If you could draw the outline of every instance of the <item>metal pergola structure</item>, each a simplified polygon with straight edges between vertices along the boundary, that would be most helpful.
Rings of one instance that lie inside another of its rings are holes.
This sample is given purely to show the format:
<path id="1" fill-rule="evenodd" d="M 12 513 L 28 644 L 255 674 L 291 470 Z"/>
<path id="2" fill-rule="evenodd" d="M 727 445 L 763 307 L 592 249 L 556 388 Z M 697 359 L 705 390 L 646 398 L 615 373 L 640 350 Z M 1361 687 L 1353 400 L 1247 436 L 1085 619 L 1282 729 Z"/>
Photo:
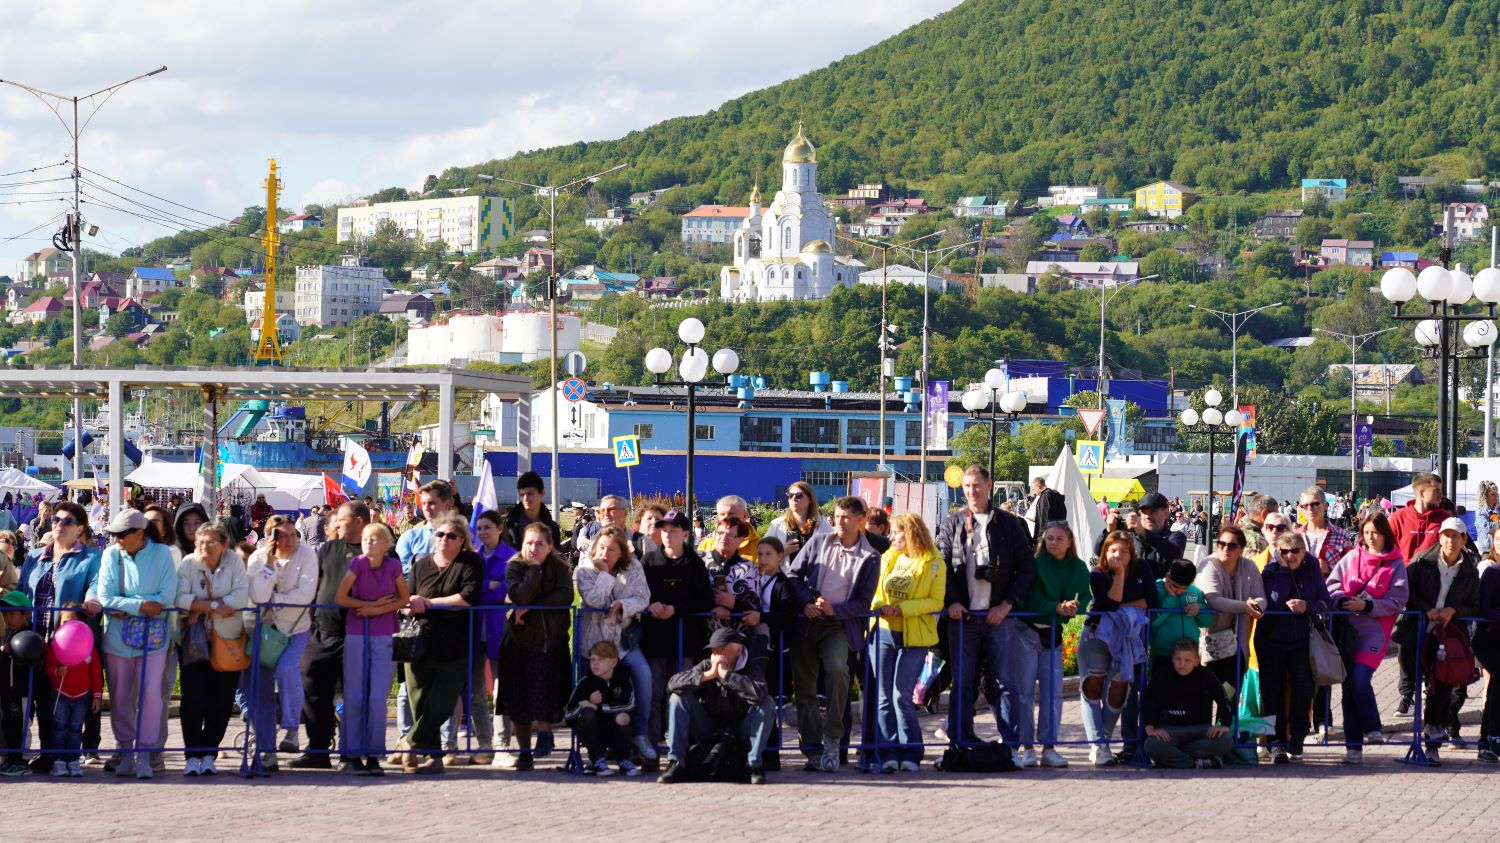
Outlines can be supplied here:
<path id="1" fill-rule="evenodd" d="M 351 368 L 339 369 L 307 369 L 252 367 L 138 367 L 134 368 L 46 367 L 17 366 L 0 369 L 0 398 L 102 400 L 110 407 L 112 423 L 106 437 L 110 468 L 109 505 L 113 513 L 123 504 L 124 442 L 123 420 L 126 394 L 133 388 L 200 390 L 204 400 L 206 442 L 216 442 L 219 402 L 224 400 L 439 401 L 439 423 L 435 450 L 438 456 L 438 477 L 450 477 L 453 465 L 453 430 L 456 395 L 461 392 L 497 394 L 506 400 L 529 400 L 534 388 L 527 377 L 445 367 L 434 369 Z M 205 447 L 202 469 L 205 477 L 214 478 L 217 447 Z"/>

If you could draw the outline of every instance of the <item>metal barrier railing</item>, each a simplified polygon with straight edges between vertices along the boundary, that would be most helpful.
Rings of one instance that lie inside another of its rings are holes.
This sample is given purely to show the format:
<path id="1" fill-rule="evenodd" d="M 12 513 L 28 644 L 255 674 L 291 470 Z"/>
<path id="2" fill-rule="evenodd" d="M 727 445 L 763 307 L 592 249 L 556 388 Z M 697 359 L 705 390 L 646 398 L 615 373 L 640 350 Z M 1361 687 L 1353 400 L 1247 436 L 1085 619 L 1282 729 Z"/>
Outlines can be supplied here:
<path id="1" fill-rule="evenodd" d="M 131 751 L 138 753 L 239 752 L 241 775 L 250 778 L 265 776 L 261 756 L 276 749 L 260 745 L 254 712 L 259 708 L 261 685 L 273 672 L 260 664 L 260 644 L 265 616 L 261 609 L 308 609 L 310 621 L 315 624 L 314 609 L 345 609 L 335 604 L 296 604 L 266 603 L 240 610 L 254 617 L 246 619 L 247 651 L 252 664 L 241 681 L 247 700 L 246 716 L 250 724 L 241 740 L 230 746 L 202 747 L 168 745 L 165 733 L 152 745 L 137 744 Z M 476 633 L 476 618 L 487 612 L 506 613 L 519 610 L 538 612 L 570 612 L 570 641 L 578 641 L 580 618 L 588 613 L 603 613 L 606 609 L 574 606 L 520 606 L 504 604 L 471 606 L 467 608 L 429 607 L 432 612 L 464 611 L 467 617 L 466 669 L 464 687 L 456 703 L 461 706 L 463 724 L 468 726 L 464 748 L 410 747 L 413 752 L 425 754 L 472 754 L 524 751 L 499 747 L 475 747 L 473 675 L 479 637 Z M 941 611 L 934 614 L 940 624 L 950 624 L 950 671 L 955 678 L 950 692 L 947 742 L 921 740 L 922 748 L 966 743 L 970 737 L 964 733 L 973 714 L 964 710 L 980 692 L 979 664 L 966 671 L 962 624 L 983 622 L 983 612 L 966 612 L 964 619 L 951 620 Z M 877 755 L 902 746 L 884 737 L 870 715 L 875 710 L 875 696 L 882 692 L 871 679 L 881 674 L 880 649 L 867 645 L 857 652 L 865 709 L 858 741 L 852 731 L 852 717 L 845 715 L 846 734 L 824 737 L 839 741 L 840 747 L 855 750 L 866 756 Z M 1138 715 L 1149 674 L 1151 631 L 1149 621 L 1142 629 L 1142 662 L 1132 666 L 1129 699 L 1120 712 L 1130 711 L 1134 716 L 1118 724 L 1122 742 L 1136 750 L 1129 763 L 1141 766 L 1150 764 L 1144 753 L 1144 725 Z M 767 689 L 776 718 L 767 749 L 809 751 L 812 747 L 785 744 L 782 734 L 786 707 L 798 689 L 788 687 L 786 631 L 781 631 L 772 651 L 777 661 L 777 687 Z M 992 702 L 1007 743 L 1013 743 L 1019 731 L 1019 718 L 1032 716 L 1038 702 L 1033 700 L 1036 688 L 1017 689 L 1005 687 L 1009 676 L 990 677 L 1000 686 L 1000 695 Z M 1413 661 L 1414 700 L 1412 738 L 1403 763 L 1427 764 L 1424 730 L 1424 664 L 1419 654 Z M 1236 694 L 1230 701 L 1234 714 L 1231 730 L 1237 750 L 1279 745 L 1241 738 L 1239 697 L 1245 669 L 1245 654 L 1251 644 L 1238 641 L 1235 658 Z M 1047 657 L 1064 646 L 1063 631 L 1054 616 L 1012 611 L 1004 623 L 1045 618 L 1050 631 Z M 687 623 L 706 623 L 713 613 L 676 616 L 677 636 L 676 668 L 680 670 L 686 662 Z M 360 674 L 364 683 L 361 698 L 368 703 L 377 698 L 383 708 L 388 702 L 390 689 L 379 690 L 369 686 L 372 671 L 370 647 L 363 647 L 364 661 Z M 374 755 L 385 749 L 355 745 L 337 745 L 324 749 L 305 748 L 306 753 L 356 757 Z M 28 683 L 22 723 L 31 723 L 38 681 L 47 682 L 39 666 L 27 671 Z M 1055 735 L 1054 746 L 1108 746 L 1114 742 L 1112 734 L 1102 734 L 1098 740 L 1064 740 Z M 1424 612 L 1407 610 L 1397 615 L 1416 618 L 1416 641 L 1420 648 L 1429 624 Z M 50 747 L 34 749 L 26 746 L 6 751 L 50 755 L 70 754 L 75 750 Z M 582 768 L 575 740 L 564 768 L 575 771 Z M 143 688 L 148 675 L 148 658 L 139 658 L 138 687 Z M 95 652 L 102 657 L 102 615 L 95 626 Z M 579 678 L 580 660 L 576 651 L 568 659 L 574 682 Z M 144 694 L 138 692 L 134 701 L 137 725 L 142 721 Z M 165 623 L 174 614 L 186 614 L 186 610 L 166 606 L 158 617 Z M 1147 609 L 1147 618 L 1163 614 L 1183 614 L 1183 609 Z M 1335 609 L 1321 614 L 1325 618 L 1364 615 Z M 872 621 L 878 622 L 877 612 L 854 619 L 864 621 L 868 634 Z M 1321 746 L 1359 745 L 1347 737 L 1343 742 L 1330 742 L 1324 737 Z M 347 706 L 342 713 L 345 724 L 353 714 L 365 718 L 370 711 L 351 712 Z M 33 613 L 69 611 L 55 607 L 27 609 Z M 1267 616 L 1312 616 L 1282 611 L 1263 613 Z M 1487 622 L 1481 618 L 1454 618 L 1455 623 Z M 1351 658 L 1339 641 L 1347 671 Z M 1106 614 L 1101 612 L 1079 612 L 1085 618 Z M 653 706 L 663 708 L 667 700 L 653 699 Z M 972 685 L 960 681 L 966 675 L 973 675 Z M 1215 614 L 1211 608 L 1204 606 L 1199 614 Z M 169 664 L 175 662 L 172 653 L 163 658 Z M 1332 697 L 1330 693 L 1328 715 L 1331 724 Z M 169 634 L 167 648 L 177 647 Z M 170 701 L 164 693 L 162 704 L 169 707 Z M 368 635 L 369 621 L 367 617 L 363 634 Z M 738 619 L 742 613 L 730 613 L 730 619 Z M 341 723 L 339 744 L 343 744 L 343 727 Z M 955 640 L 952 631 L 960 631 Z M 359 729 L 361 736 L 369 729 Z M 504 677 L 493 677 L 503 683 Z"/>

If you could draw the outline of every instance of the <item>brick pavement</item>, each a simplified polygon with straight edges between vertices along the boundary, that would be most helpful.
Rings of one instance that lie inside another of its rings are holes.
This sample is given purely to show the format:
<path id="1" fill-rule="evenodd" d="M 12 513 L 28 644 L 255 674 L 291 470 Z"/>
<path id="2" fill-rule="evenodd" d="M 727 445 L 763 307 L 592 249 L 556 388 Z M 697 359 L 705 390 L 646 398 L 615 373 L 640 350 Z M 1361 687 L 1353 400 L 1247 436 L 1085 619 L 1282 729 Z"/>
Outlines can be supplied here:
<path id="1" fill-rule="evenodd" d="M 692 784 L 660 787 L 648 778 L 594 781 L 562 774 L 560 752 L 529 775 L 501 769 L 454 768 L 442 777 L 418 778 L 392 772 L 382 779 L 354 779 L 331 772 L 289 772 L 251 783 L 224 774 L 215 780 L 182 780 L 180 759 L 169 759 L 169 772 L 148 783 L 114 778 L 93 769 L 83 781 L 51 781 L 44 776 L 0 781 L 5 800 L 4 825 L 18 840 L 99 837 L 123 840 L 168 837 L 187 840 L 295 834 L 313 839 L 393 838 L 436 833 L 545 840 L 606 834 L 656 840 L 727 838 L 910 840 L 914 835 L 960 839 L 1033 839 L 1098 831 L 1132 841 L 1164 835 L 1216 836 L 1226 831 L 1259 839 L 1405 840 L 1436 822 L 1445 837 L 1500 834 L 1499 769 L 1475 761 L 1472 752 L 1446 749 L 1442 768 L 1416 768 L 1397 763 L 1406 747 L 1396 744 L 1367 748 L 1365 765 L 1354 769 L 1337 764 L 1341 748 L 1310 746 L 1303 765 L 1230 769 L 1201 773 L 1089 767 L 1081 747 L 1062 749 L 1074 765 L 1066 770 L 1033 770 L 994 776 L 955 776 L 930 770 L 892 777 L 862 775 L 847 767 L 837 774 L 809 774 L 790 769 L 772 776 L 768 787 Z M 1377 674 L 1377 686 L 1388 718 L 1394 715 L 1397 666 L 1390 659 Z M 1082 740 L 1076 698 L 1064 705 L 1065 740 Z M 1398 734 L 1403 721 L 1409 738 L 1409 717 L 1386 725 Z M 928 737 L 942 718 L 927 718 Z M 1471 699 L 1466 710 L 1477 713 L 1480 701 Z"/>

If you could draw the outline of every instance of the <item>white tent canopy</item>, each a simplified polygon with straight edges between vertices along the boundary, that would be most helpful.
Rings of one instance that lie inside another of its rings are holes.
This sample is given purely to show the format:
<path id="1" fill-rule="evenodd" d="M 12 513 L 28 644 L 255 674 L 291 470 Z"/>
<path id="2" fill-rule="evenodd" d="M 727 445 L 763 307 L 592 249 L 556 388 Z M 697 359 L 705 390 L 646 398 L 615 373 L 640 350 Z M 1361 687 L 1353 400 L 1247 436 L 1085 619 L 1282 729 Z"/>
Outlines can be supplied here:
<path id="1" fill-rule="evenodd" d="M 247 464 L 226 463 L 222 466 L 221 489 L 239 489 L 254 493 L 264 493 L 270 506 L 281 512 L 301 510 L 325 503 L 322 475 L 261 471 Z M 150 488 L 196 490 L 199 478 L 199 467 L 193 463 L 150 462 L 126 476 L 126 481 Z"/>
<path id="2" fill-rule="evenodd" d="M 1097 505 L 1077 465 L 1069 446 L 1064 445 L 1046 479 L 1047 486 L 1061 493 L 1065 499 L 1068 523 L 1074 534 L 1079 556 L 1090 562 L 1094 540 L 1104 529 L 1104 519 L 1097 509 Z"/>
<path id="3" fill-rule="evenodd" d="M 0 497 L 7 492 L 17 497 L 24 496 L 28 499 L 38 494 L 49 500 L 56 498 L 62 492 L 59 488 L 33 477 L 17 469 L 8 467 L 0 471 Z"/>

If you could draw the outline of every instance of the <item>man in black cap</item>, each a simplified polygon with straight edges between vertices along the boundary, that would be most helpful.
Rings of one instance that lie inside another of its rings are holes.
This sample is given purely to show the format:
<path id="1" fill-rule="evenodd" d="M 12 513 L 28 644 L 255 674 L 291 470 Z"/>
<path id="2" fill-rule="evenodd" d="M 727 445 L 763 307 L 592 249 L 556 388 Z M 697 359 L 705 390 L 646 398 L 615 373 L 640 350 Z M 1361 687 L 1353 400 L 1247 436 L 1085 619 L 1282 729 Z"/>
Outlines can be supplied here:
<path id="1" fill-rule="evenodd" d="M 1136 558 L 1144 560 L 1150 565 L 1154 577 L 1158 579 L 1165 577 L 1172 562 L 1185 556 L 1186 533 L 1170 531 L 1170 503 L 1164 495 L 1158 492 L 1151 492 L 1142 497 L 1134 511 L 1130 511 L 1121 518 L 1120 528 L 1132 534 Z M 1096 542 L 1096 554 L 1109 531 L 1107 527 Z"/>
<path id="2" fill-rule="evenodd" d="M 671 695 L 668 705 L 668 763 L 658 782 L 670 784 L 688 780 L 689 774 L 686 764 L 691 744 L 712 744 L 702 761 L 702 773 L 711 774 L 734 766 L 732 755 L 738 750 L 747 750 L 746 763 L 751 784 L 764 784 L 765 780 L 761 757 L 767 742 L 770 717 L 767 710 L 769 698 L 764 682 L 765 652 L 751 652 L 742 635 L 733 627 L 720 627 L 709 640 L 710 657 L 671 678 L 667 689 Z"/>

